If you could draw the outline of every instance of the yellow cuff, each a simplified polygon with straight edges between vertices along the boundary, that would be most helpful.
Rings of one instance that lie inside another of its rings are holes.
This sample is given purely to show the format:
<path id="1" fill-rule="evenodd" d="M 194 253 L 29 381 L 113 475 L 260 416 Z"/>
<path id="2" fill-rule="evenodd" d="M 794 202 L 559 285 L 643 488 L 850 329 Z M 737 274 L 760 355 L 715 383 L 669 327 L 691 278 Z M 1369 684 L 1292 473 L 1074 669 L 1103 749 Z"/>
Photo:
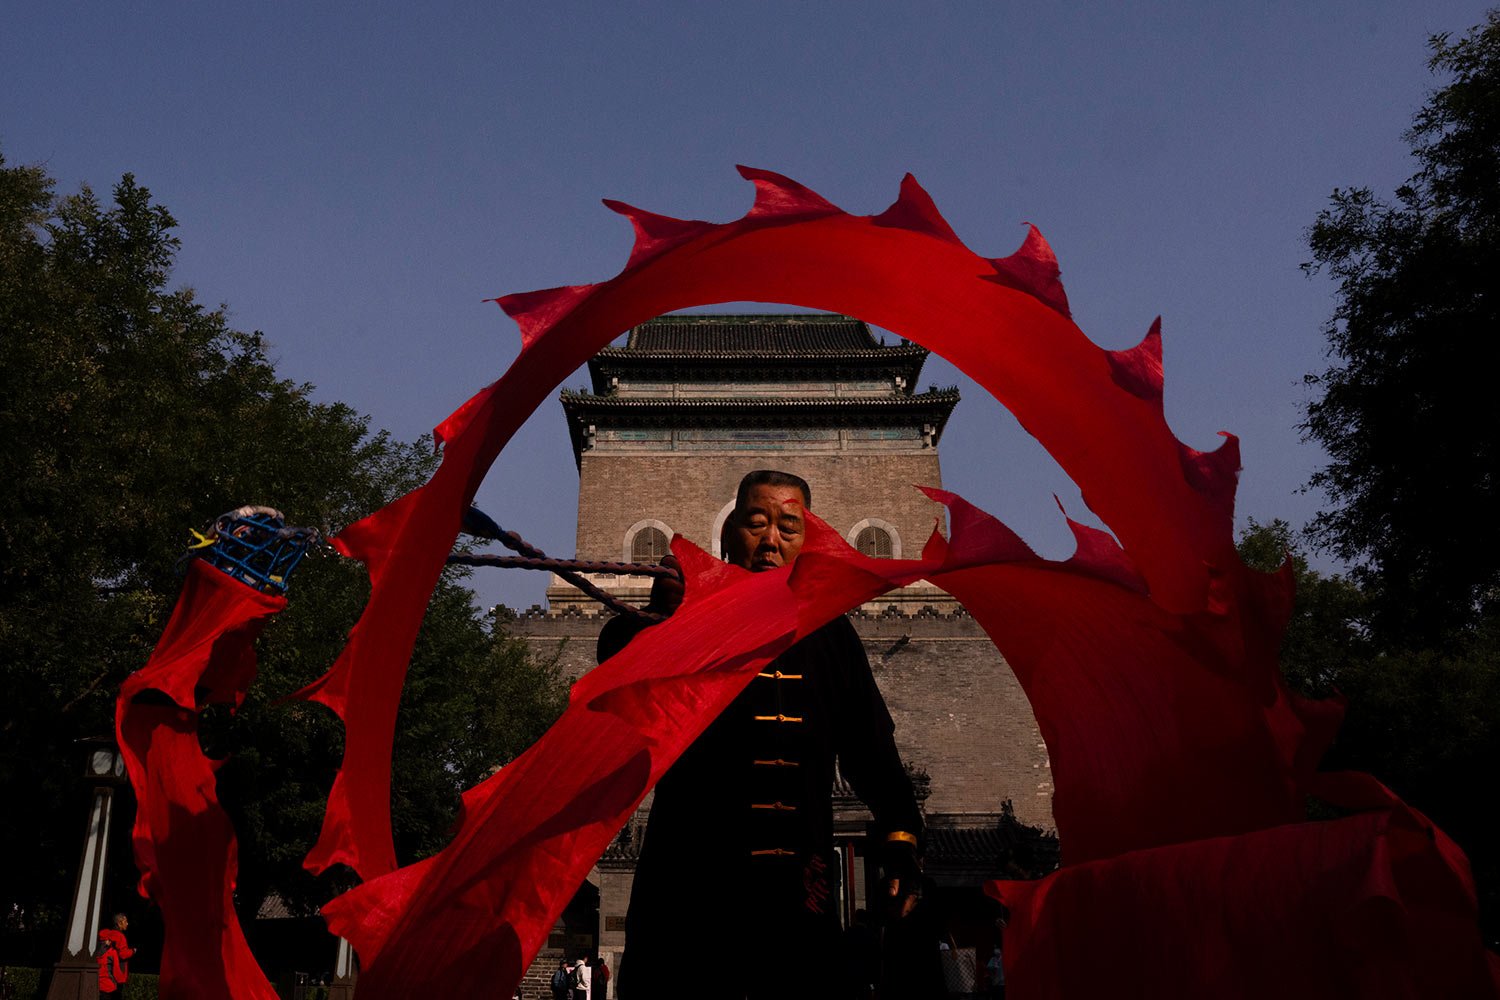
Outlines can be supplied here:
<path id="1" fill-rule="evenodd" d="M 915 848 L 918 844 L 918 839 L 915 834 L 905 831 L 892 831 L 887 834 L 886 839 L 886 843 L 899 842 L 907 843 Z"/>

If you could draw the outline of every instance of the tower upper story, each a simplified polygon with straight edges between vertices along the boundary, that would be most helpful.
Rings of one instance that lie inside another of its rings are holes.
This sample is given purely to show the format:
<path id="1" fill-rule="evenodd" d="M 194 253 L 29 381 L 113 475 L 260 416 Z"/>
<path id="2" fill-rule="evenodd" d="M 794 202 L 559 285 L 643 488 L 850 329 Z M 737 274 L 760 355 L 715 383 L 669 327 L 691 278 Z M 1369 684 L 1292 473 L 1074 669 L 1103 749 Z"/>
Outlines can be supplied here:
<path id="1" fill-rule="evenodd" d="M 637 561 L 658 559 L 675 533 L 717 554 L 720 530 L 733 505 L 736 486 L 745 472 L 767 467 L 801 475 L 812 485 L 812 510 L 869 555 L 913 558 L 940 521 L 942 510 L 914 487 L 942 485 L 937 445 L 959 396 L 956 388 L 915 390 L 928 350 L 907 342 L 885 345 L 862 321 L 835 314 L 679 314 L 657 318 L 631 330 L 625 346 L 605 348 L 589 363 L 591 391 L 564 391 L 561 398 L 580 475 L 577 557 Z"/>

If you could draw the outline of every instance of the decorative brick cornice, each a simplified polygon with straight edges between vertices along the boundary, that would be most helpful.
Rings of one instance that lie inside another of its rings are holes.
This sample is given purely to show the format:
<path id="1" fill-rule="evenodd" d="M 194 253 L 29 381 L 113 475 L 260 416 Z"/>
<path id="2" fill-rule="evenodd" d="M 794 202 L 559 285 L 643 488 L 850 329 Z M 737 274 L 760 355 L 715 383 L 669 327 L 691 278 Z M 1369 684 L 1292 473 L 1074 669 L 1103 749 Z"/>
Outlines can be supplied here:
<path id="1" fill-rule="evenodd" d="M 924 605 L 915 611 L 907 611 L 895 604 L 891 604 L 878 611 L 869 611 L 859 608 L 847 613 L 846 617 L 856 621 L 885 622 L 952 622 L 971 621 L 971 616 L 962 606 L 955 603 L 952 611 L 941 611 L 931 605 Z M 543 623 L 561 620 L 594 620 L 602 622 L 615 615 L 601 605 L 589 603 L 567 604 L 557 610 L 550 610 L 539 605 L 533 605 L 523 611 L 517 612 L 514 621 L 518 623 L 535 622 Z"/>
<path id="2" fill-rule="evenodd" d="M 960 396 L 956 386 L 917 394 L 885 397 L 788 397 L 730 396 L 682 399 L 609 395 L 563 390 L 559 396 L 566 418 L 577 463 L 590 445 L 591 428 L 645 427 L 693 429 L 707 427 L 924 427 L 930 429 L 929 440 L 935 447 Z"/>
<path id="3" fill-rule="evenodd" d="M 958 388 L 953 386 L 908 396 L 852 396 L 830 397 L 756 396 L 726 396 L 683 398 L 608 395 L 562 390 L 559 397 L 566 409 L 582 412 L 605 412 L 643 409 L 666 411 L 699 411 L 728 410 L 734 411 L 780 409 L 821 414 L 876 409 L 910 410 L 937 407 L 950 409 L 961 399 Z"/>
<path id="4" fill-rule="evenodd" d="M 929 350 L 904 340 L 891 346 L 876 340 L 865 322 L 837 314 L 788 313 L 784 314 L 681 314 L 658 317 L 631 330 L 625 347 L 605 347 L 588 364 L 595 393 L 608 394 L 614 380 L 677 381 L 709 380 L 736 383 L 818 378 L 837 380 L 851 378 L 891 380 L 907 395 L 916 385 Z"/>

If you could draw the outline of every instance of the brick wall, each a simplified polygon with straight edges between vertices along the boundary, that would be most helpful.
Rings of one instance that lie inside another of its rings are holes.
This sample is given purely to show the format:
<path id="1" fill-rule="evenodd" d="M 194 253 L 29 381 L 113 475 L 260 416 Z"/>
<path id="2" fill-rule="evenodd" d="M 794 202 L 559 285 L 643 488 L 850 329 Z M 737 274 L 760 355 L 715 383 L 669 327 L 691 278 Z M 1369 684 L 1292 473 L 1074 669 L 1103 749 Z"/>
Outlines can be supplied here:
<path id="1" fill-rule="evenodd" d="M 1013 801 L 1018 819 L 1031 824 L 1052 827 L 1051 804 L 1052 786 L 1047 753 L 1028 702 L 1003 658 L 975 622 L 963 614 L 934 616 L 856 612 L 851 618 L 863 641 L 875 677 L 894 719 L 898 744 L 906 761 L 929 771 L 932 791 L 926 805 L 929 814 L 994 816 L 1005 798 Z M 515 633 L 527 639 L 539 655 L 558 655 L 565 674 L 573 680 L 595 666 L 594 647 L 604 617 L 527 615 L 516 622 Z"/>
<path id="2" fill-rule="evenodd" d="M 916 557 L 944 511 L 913 486 L 942 486 L 937 449 L 914 452 L 866 454 L 843 452 L 815 455 L 782 452 L 711 454 L 698 453 L 637 455 L 590 452 L 583 454 L 580 481 L 577 556 L 584 559 L 621 559 L 627 530 L 641 520 L 657 519 L 708 551 L 714 551 L 713 521 L 733 498 L 741 477 L 760 467 L 790 472 L 807 479 L 813 491 L 812 511 L 845 536 L 858 521 L 876 517 L 896 527 L 905 557 Z"/>
<path id="3" fill-rule="evenodd" d="M 1024 693 L 998 650 L 974 621 L 965 615 L 937 617 L 894 615 L 869 616 L 863 613 L 853 616 L 878 685 L 895 722 L 897 741 L 905 761 L 929 771 L 932 792 L 925 805 L 928 815 L 946 814 L 956 820 L 963 814 L 997 814 L 1004 799 L 1011 799 L 1020 821 L 1051 828 L 1052 783 L 1046 748 Z"/>

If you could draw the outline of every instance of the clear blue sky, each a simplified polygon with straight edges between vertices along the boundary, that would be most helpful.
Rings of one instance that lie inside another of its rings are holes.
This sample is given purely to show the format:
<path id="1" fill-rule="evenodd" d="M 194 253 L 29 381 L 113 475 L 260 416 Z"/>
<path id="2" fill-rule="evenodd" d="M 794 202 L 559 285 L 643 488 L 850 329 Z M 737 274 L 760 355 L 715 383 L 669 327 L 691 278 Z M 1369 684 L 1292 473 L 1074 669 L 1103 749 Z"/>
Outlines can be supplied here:
<path id="1" fill-rule="evenodd" d="M 1427 35 L 1477 24 L 1484 2 L 1059 5 L 1008 3 L 186 4 L 11 3 L 0 36 L 0 148 L 12 163 L 43 163 L 67 192 L 86 182 L 102 192 L 129 170 L 180 219 L 183 247 L 175 280 L 230 308 L 235 326 L 266 332 L 284 376 L 317 384 L 319 398 L 344 400 L 403 438 L 422 434 L 505 367 L 519 349 L 514 327 L 486 296 L 609 277 L 625 262 L 630 228 L 597 202 L 609 196 L 674 216 L 729 220 L 749 206 L 752 190 L 732 170 L 737 162 L 783 171 L 856 214 L 883 210 L 911 170 L 974 250 L 994 256 L 1012 251 L 1031 220 L 1056 248 L 1077 321 L 1102 346 L 1133 345 L 1159 313 L 1164 320 L 1168 416 L 1177 435 L 1198 448 L 1214 447 L 1221 428 L 1243 438 L 1239 516 L 1305 522 L 1322 501 L 1297 491 L 1323 457 L 1298 437 L 1303 375 L 1323 365 L 1321 326 L 1332 308 L 1330 281 L 1302 277 L 1303 233 L 1335 186 L 1368 185 L 1386 193 L 1413 171 L 1399 136 L 1434 82 L 1425 69 Z M 1077 492 L 996 403 L 934 358 L 923 380 L 967 390 L 942 445 L 946 484 L 1007 520 L 1047 555 L 1066 556 L 1070 544 L 1050 495 L 1086 520 Z M 572 553 L 577 482 L 560 408 L 551 402 L 536 414 L 492 471 L 480 504 L 552 553 Z M 482 596 L 524 606 L 541 599 L 542 576 L 513 571 L 482 582 Z"/>

